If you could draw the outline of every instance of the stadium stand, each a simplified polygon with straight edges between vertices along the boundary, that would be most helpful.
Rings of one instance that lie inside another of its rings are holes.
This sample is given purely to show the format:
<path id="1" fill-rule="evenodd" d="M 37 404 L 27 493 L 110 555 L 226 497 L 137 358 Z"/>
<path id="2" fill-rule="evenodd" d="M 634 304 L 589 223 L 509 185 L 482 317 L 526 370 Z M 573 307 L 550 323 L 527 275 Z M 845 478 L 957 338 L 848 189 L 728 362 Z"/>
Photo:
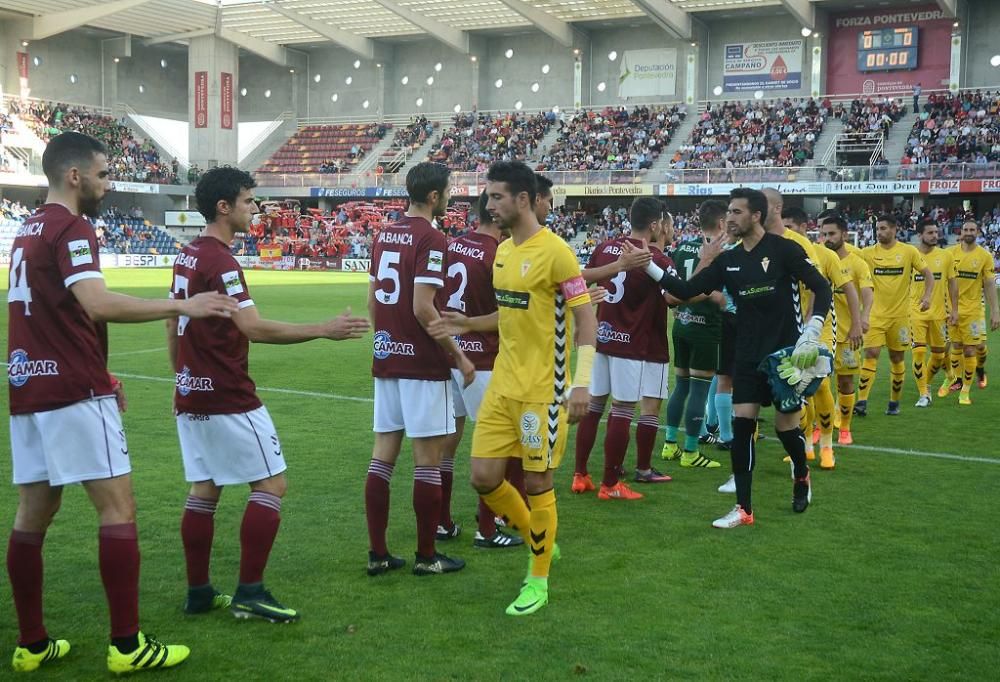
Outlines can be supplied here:
<path id="1" fill-rule="evenodd" d="M 390 127 L 387 123 L 367 123 L 332 125 L 311 125 L 301 128 L 259 169 L 260 173 L 286 174 L 305 173 L 338 173 L 349 172 L 386 134 Z"/>
<path id="2" fill-rule="evenodd" d="M 35 100 L 23 101 L 12 99 L 10 103 L 10 112 L 19 116 L 41 140 L 47 141 L 53 136 L 65 131 L 78 131 L 99 139 L 109 150 L 109 168 L 113 177 L 118 180 L 162 184 L 177 184 L 179 168 L 176 158 L 169 162 L 161 158 L 153 143 L 136 136 L 124 122 L 79 106 Z"/>
<path id="3" fill-rule="evenodd" d="M 686 116 L 684 104 L 668 107 L 639 106 L 631 109 L 624 107 L 609 107 L 599 111 L 582 111 L 559 123 L 560 133 L 558 141 L 544 153 L 537 170 L 573 171 L 578 170 L 626 170 L 639 171 L 649 169 L 669 143 L 673 134 Z"/>
<path id="4" fill-rule="evenodd" d="M 1000 158 L 1000 93 L 983 92 L 978 90 L 955 95 L 942 93 L 929 96 L 910 132 L 902 162 L 906 166 L 918 166 L 904 170 L 920 172 L 919 166 L 941 163 L 953 164 L 962 163 L 973 164 L 980 169 L 973 168 L 973 177 L 993 177 Z"/>
<path id="5" fill-rule="evenodd" d="M 441 140 L 429 152 L 428 159 L 447 164 L 452 170 L 470 172 L 484 172 L 492 162 L 499 160 L 515 160 L 526 161 L 536 155 L 540 143 L 556 118 L 553 113 L 528 115 L 517 113 L 499 113 L 494 115 L 486 113 L 464 112 L 454 116 L 454 125 L 443 133 Z"/>

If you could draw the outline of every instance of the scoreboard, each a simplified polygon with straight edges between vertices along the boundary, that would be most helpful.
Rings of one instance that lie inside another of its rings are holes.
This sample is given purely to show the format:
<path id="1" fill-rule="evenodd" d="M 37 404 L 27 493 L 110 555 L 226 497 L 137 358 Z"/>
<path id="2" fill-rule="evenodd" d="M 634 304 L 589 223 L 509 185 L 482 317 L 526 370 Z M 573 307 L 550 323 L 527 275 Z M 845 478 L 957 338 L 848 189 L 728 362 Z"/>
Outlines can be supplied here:
<path id="1" fill-rule="evenodd" d="M 858 33 L 858 70 L 862 72 L 910 70 L 918 68 L 918 27 L 887 28 L 876 30 L 867 30 Z"/>

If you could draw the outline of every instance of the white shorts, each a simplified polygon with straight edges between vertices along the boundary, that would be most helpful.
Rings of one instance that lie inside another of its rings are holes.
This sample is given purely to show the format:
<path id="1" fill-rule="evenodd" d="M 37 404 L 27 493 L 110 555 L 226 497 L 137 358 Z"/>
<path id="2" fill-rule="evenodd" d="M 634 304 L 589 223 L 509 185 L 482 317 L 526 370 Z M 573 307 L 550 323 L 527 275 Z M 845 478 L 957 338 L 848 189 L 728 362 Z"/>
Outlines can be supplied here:
<path id="1" fill-rule="evenodd" d="M 186 482 L 212 481 L 217 486 L 249 483 L 266 479 L 284 472 L 287 467 L 275 428 L 266 408 L 262 406 L 254 410 L 242 413 L 211 415 L 181 413 L 176 416 L 177 428 L 181 449 Z"/>
<path id="2" fill-rule="evenodd" d="M 404 430 L 407 437 L 418 438 L 455 434 L 455 425 L 451 382 L 413 379 L 381 378 L 375 377 L 374 382 L 374 433 L 386 433 Z"/>
<path id="3" fill-rule="evenodd" d="M 472 421 L 476 421 L 480 406 L 493 371 L 476 371 L 474 380 L 468 387 L 462 388 L 464 379 L 460 371 L 452 368 L 452 395 L 454 403 L 454 417 L 459 418 L 468 416 Z"/>
<path id="4" fill-rule="evenodd" d="M 668 395 L 668 387 L 669 367 L 668 363 L 655 363 L 623 358 L 596 353 L 593 364 L 591 382 L 589 393 L 596 397 L 606 396 L 610 393 L 614 401 L 636 403 L 643 397 L 666 399 Z"/>
<path id="5" fill-rule="evenodd" d="M 86 481 L 106 479 L 129 474 L 131 469 L 127 444 L 115 397 L 108 396 L 82 401 L 59 409 L 10 417 L 10 431 L 13 467 L 13 482 L 18 485 L 47 481 L 53 487 Z"/>

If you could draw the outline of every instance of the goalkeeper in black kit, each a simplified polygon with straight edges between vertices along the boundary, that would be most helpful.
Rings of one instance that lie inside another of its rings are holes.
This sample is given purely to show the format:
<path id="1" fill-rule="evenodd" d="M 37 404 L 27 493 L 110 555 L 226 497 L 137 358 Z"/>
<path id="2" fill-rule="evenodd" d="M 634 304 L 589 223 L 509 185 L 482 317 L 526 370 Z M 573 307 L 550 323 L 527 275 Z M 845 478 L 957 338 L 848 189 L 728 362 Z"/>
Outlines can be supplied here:
<path id="1" fill-rule="evenodd" d="M 760 367 L 772 354 L 794 347 L 784 365 L 789 383 L 812 380 L 817 371 L 822 327 L 832 301 L 832 288 L 796 242 L 766 232 L 763 226 L 768 211 L 766 196 L 757 190 L 740 188 L 731 191 L 727 217 L 727 231 L 742 242 L 730 250 L 722 250 L 727 240 L 725 233 L 704 248 L 710 264 L 687 281 L 671 276 L 651 262 L 646 271 L 665 291 L 682 300 L 725 288 L 733 297 L 737 311 L 733 385 L 734 437 L 731 450 L 732 467 L 736 485 L 737 505 L 726 515 L 712 522 L 716 528 L 733 528 L 754 523 L 751 495 L 752 474 L 756 458 L 754 436 L 760 407 L 775 404 L 775 430 L 793 465 L 793 511 L 804 512 L 812 498 L 803 434 L 799 426 L 799 401 L 776 401 L 769 376 Z M 810 319 L 804 321 L 799 286 L 800 281 L 815 294 Z"/>

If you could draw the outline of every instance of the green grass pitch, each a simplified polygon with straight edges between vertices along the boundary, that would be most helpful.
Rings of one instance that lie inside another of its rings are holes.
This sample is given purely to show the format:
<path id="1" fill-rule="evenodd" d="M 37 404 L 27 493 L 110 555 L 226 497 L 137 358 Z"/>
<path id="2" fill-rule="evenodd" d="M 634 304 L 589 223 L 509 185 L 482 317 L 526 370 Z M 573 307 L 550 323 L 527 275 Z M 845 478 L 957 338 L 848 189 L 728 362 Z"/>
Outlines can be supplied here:
<path id="1" fill-rule="evenodd" d="M 468 568 L 456 575 L 418 579 L 405 571 L 371 580 L 364 573 L 367 547 L 363 487 L 371 446 L 370 340 L 253 347 L 250 368 L 282 437 L 290 484 L 266 581 L 278 598 L 303 612 L 302 623 L 281 627 L 259 622 L 236 622 L 226 611 L 192 618 L 182 614 L 185 585 L 179 522 L 186 493 L 171 405 L 172 390 L 162 323 L 112 326 L 111 368 L 124 376 L 131 407 L 125 417 L 133 463 L 142 556 L 141 609 L 144 630 L 193 648 L 189 662 L 157 679 L 446 680 L 594 679 L 987 679 L 1000 667 L 1000 573 L 995 518 L 1000 496 L 996 421 L 1000 383 L 973 393 L 974 406 L 960 409 L 955 396 L 918 411 L 912 375 L 906 377 L 902 417 L 882 416 L 889 384 L 884 354 L 867 419 L 855 419 L 856 449 L 839 449 L 836 472 L 814 471 L 814 504 L 804 516 L 791 513 L 788 471 L 773 437 L 761 443 L 755 486 L 756 527 L 723 532 L 708 525 L 734 503 L 716 490 L 729 470 L 681 470 L 674 464 L 661 467 L 676 478 L 669 484 L 641 489 L 647 499 L 631 504 L 570 495 L 573 442 L 556 477 L 563 558 L 552 570 L 550 605 L 537 615 L 515 620 L 502 612 L 517 590 L 526 565 L 526 550 L 473 550 L 475 497 L 468 483 L 469 433 L 457 457 L 453 510 L 465 532 L 440 549 L 468 560 Z M 104 678 L 107 614 L 96 562 L 96 517 L 79 487 L 70 487 L 46 542 L 46 617 L 50 632 L 74 644 L 68 658 L 43 670 L 46 679 L 84 680 Z M 247 278 L 262 315 L 286 321 L 314 321 L 350 307 L 365 313 L 366 278 L 362 275 L 251 272 Z M 217 516 L 213 579 L 225 591 L 236 587 L 238 528 L 248 490 L 236 488 L 224 493 Z M 412 460 L 406 451 L 395 473 L 389 548 L 411 561 L 416 539 L 410 499 Z M 166 296 L 169 271 L 109 271 L 111 288 L 141 296 Z M 18 633 L 8 584 L 1 595 L 0 641 L 10 656 Z M 16 489 L 0 488 L 0 527 L 9 528 L 16 506 Z M 9 481 L 9 439 L 4 437 L 0 468 Z M 601 468 L 600 434 L 590 471 Z"/>

